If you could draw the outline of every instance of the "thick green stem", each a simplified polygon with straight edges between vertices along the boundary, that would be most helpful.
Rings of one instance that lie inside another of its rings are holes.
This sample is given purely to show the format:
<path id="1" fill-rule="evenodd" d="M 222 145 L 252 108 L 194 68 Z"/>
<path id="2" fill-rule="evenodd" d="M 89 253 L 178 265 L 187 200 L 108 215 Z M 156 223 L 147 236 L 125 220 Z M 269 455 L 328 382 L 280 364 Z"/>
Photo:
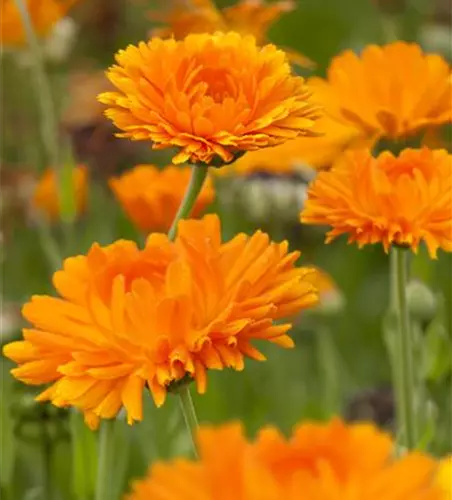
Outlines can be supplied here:
<path id="1" fill-rule="evenodd" d="M 196 413 L 193 402 L 191 396 L 189 386 L 188 384 L 183 384 L 178 390 L 179 399 L 181 407 L 184 417 L 186 425 L 190 433 L 194 454 L 197 458 L 196 435 L 198 426 L 198 422 Z"/>
<path id="2" fill-rule="evenodd" d="M 192 171 L 189 185 L 168 234 L 168 236 L 173 241 L 176 235 L 178 222 L 182 219 L 189 217 L 206 178 L 208 169 L 208 166 L 201 166 L 193 165 Z"/>
<path id="3" fill-rule="evenodd" d="M 37 37 L 26 5 L 24 0 L 15 0 L 17 7 L 19 11 L 29 47 L 32 53 L 33 59 L 33 75 L 36 88 L 37 99 L 41 108 L 40 118 L 41 122 L 40 129 L 43 143 L 46 149 L 47 158 L 55 169 L 58 164 L 58 149 L 57 128 L 55 108 L 52 96 L 51 87 L 45 71 L 41 48 Z"/>
<path id="4" fill-rule="evenodd" d="M 98 454 L 98 463 L 95 500 L 114 500 L 111 495 L 111 486 L 113 482 L 112 478 L 114 459 L 115 461 L 114 439 L 115 419 L 106 419 L 101 422 L 99 441 Z"/>
<path id="5" fill-rule="evenodd" d="M 391 260 L 392 266 L 391 272 L 393 276 L 396 289 L 396 309 L 398 329 L 398 333 L 396 353 L 397 353 L 395 371 L 396 381 L 395 379 L 396 394 L 397 422 L 402 446 L 412 449 L 416 447 L 418 441 L 416 420 L 415 394 L 416 382 L 414 371 L 414 361 L 413 348 L 414 348 L 406 297 L 407 271 L 407 265 L 406 258 L 407 252 L 403 249 L 393 248 L 392 251 L 395 254 Z"/>

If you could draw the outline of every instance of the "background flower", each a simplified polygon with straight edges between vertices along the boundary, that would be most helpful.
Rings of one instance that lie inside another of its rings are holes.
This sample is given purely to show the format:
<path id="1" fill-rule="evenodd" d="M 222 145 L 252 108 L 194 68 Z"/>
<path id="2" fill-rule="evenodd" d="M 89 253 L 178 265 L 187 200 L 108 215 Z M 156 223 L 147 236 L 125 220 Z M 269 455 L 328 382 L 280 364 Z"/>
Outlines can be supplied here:
<path id="1" fill-rule="evenodd" d="M 235 498 L 243 500 L 298 500 L 305 496 L 311 500 L 339 499 L 344 500 L 404 500 L 408 498 L 418 500 L 442 500 L 441 490 L 431 481 L 438 462 L 420 453 L 412 453 L 398 459 L 392 457 L 393 444 L 389 436 L 366 424 L 345 425 L 338 419 L 325 424 L 301 423 L 289 441 L 282 437 L 275 428 L 263 429 L 254 442 L 247 441 L 239 424 L 232 424 L 217 428 L 202 428 L 199 433 L 200 460 L 195 463 L 180 459 L 170 463 L 158 463 L 150 467 L 148 476 L 144 480 L 134 482 L 128 500 L 144 500 L 150 498 L 157 500 L 229 500 Z M 364 448 L 367 454 L 361 453 Z"/>
<path id="2" fill-rule="evenodd" d="M 60 189 L 58 175 L 54 168 L 49 168 L 44 172 L 35 189 L 32 201 L 33 207 L 45 215 L 50 220 L 56 220 L 60 218 L 61 214 Z M 71 188 L 74 198 L 75 208 L 77 213 L 83 212 L 86 206 L 88 186 L 87 187 L 88 172 L 85 166 L 78 166 L 72 169 L 72 177 Z"/>
<path id="3" fill-rule="evenodd" d="M 317 303 L 317 289 L 305 278 L 315 270 L 293 267 L 299 252 L 288 253 L 288 243 L 272 244 L 266 234 L 259 231 L 249 237 L 241 233 L 225 244 L 221 242 L 219 218 L 212 214 L 199 221 L 180 221 L 176 241 L 172 243 L 165 234 L 153 233 L 141 251 L 133 242 L 123 240 L 103 248 L 95 243 L 87 255 L 66 259 L 63 269 L 54 275 L 54 284 L 61 298 L 35 296 L 24 306 L 23 315 L 34 327 L 24 330 L 24 340 L 9 344 L 4 349 L 4 354 L 20 365 L 12 371 L 15 377 L 28 384 L 54 383 L 37 398 L 42 401 L 50 400 L 57 406 L 73 405 L 83 410 L 89 425 L 95 428 L 98 418 L 113 418 L 123 405 L 127 410 L 129 423 L 142 419 L 142 392 L 146 383 L 158 407 L 164 403 L 169 384 L 187 376 L 195 378 L 199 393 L 206 391 L 207 370 L 243 369 L 245 356 L 259 361 L 266 358 L 251 342 L 257 339 L 265 340 L 283 347 L 293 347 L 293 340 L 286 334 L 292 325 L 287 322 L 275 322 Z"/>
<path id="4" fill-rule="evenodd" d="M 246 151 L 279 144 L 302 135 L 312 135 L 312 128 L 319 115 L 318 108 L 309 102 L 310 93 L 302 77 L 292 76 L 290 67 L 283 52 L 270 45 L 258 49 L 254 37 L 243 37 L 236 33 L 231 32 L 227 34 L 218 33 L 214 35 L 190 35 L 183 41 L 153 39 L 147 43 L 141 42 L 138 47 L 131 46 L 117 54 L 117 65 L 109 69 L 108 76 L 119 91 L 100 94 L 100 101 L 109 106 L 105 114 L 123 131 L 119 136 L 139 140 L 152 140 L 154 149 L 176 147 L 180 150 L 173 158 L 173 163 L 194 162 L 212 163 L 217 158 L 223 163 L 231 162 L 235 156 Z"/>
<path id="5" fill-rule="evenodd" d="M 367 150 L 348 152 L 330 172 L 321 172 L 309 189 L 305 208 L 301 214 L 301 222 L 308 224 L 330 225 L 332 229 L 327 233 L 327 243 L 342 234 L 349 234 L 349 242 L 356 242 L 360 246 L 373 243 L 382 243 L 386 252 L 392 244 L 407 246 L 417 251 L 420 242 L 425 242 L 431 257 L 435 258 L 438 247 L 448 252 L 452 251 L 452 220 L 449 209 L 452 205 L 452 165 L 451 156 L 444 150 L 430 150 L 426 148 L 421 150 L 404 150 L 397 158 L 387 151 L 374 159 Z"/>
<path id="6" fill-rule="evenodd" d="M 55 23 L 66 15 L 67 12 L 78 0 L 23 0 L 26 4 L 35 30 L 38 36 L 43 37 L 48 35 Z M 21 16 L 16 4 L 15 0 L 2 0 L 1 7 L 1 18 L 0 25 L 1 41 L 2 45 L 11 46 L 21 46 L 26 45 L 26 38 L 22 23 Z"/>
<path id="7" fill-rule="evenodd" d="M 234 31 L 244 35 L 253 35 L 260 46 L 268 42 L 267 32 L 272 24 L 276 22 L 282 14 L 293 11 L 296 5 L 292 0 L 274 1 L 266 3 L 261 0 L 241 0 L 234 5 L 218 10 L 213 0 L 171 0 L 166 11 L 162 8 L 150 12 L 150 19 L 169 25 L 165 27 L 154 28 L 151 32 L 152 36 L 157 36 L 163 38 L 173 36 L 177 39 L 182 39 L 190 33 L 214 33 L 218 31 Z M 292 62 L 301 66 L 311 68 L 315 66 L 313 62 L 299 52 L 290 49 L 285 51 Z"/>
<path id="8" fill-rule="evenodd" d="M 110 179 L 110 186 L 127 214 L 136 226 L 143 231 L 166 231 L 170 228 L 188 186 L 191 174 L 191 167 L 185 168 L 170 166 L 160 169 L 153 165 L 139 165 L 131 170 L 126 172 L 120 177 Z M 207 178 L 193 208 L 191 216 L 196 218 L 214 200 L 214 191 L 211 179 Z"/>
<path id="9" fill-rule="evenodd" d="M 424 54 L 417 44 L 402 42 L 395 42 L 383 46 L 371 45 L 366 47 L 360 56 L 349 50 L 334 58 L 329 67 L 327 79 L 312 78 L 309 83 L 315 90 L 317 98 L 324 106 L 332 118 L 355 127 L 365 135 L 371 137 L 386 137 L 394 140 L 410 136 L 430 126 L 447 123 L 452 120 L 452 112 L 450 104 L 452 100 L 452 82 L 450 65 L 438 54 Z"/>

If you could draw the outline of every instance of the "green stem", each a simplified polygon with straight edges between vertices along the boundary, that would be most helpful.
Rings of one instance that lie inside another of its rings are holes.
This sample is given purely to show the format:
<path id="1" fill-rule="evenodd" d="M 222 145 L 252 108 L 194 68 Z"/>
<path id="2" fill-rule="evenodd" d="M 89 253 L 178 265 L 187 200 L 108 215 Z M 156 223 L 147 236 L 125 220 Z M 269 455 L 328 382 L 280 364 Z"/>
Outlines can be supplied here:
<path id="1" fill-rule="evenodd" d="M 415 403 L 415 389 L 416 385 L 414 373 L 413 341 L 407 304 L 406 295 L 407 273 L 406 250 L 393 247 L 392 251 L 394 255 L 391 262 L 393 266 L 391 272 L 394 276 L 396 287 L 396 309 L 398 328 L 396 370 L 396 374 L 397 416 L 397 422 L 399 433 L 402 437 L 401 444 L 409 449 L 415 448 L 417 444 L 416 414 Z"/>
<path id="2" fill-rule="evenodd" d="M 43 459 L 42 464 L 43 470 L 42 493 L 42 500 L 53 500 L 52 475 L 52 462 L 53 448 L 51 439 L 48 432 L 47 426 L 46 409 L 44 409 L 43 418 L 41 422 L 42 432 L 41 439 L 42 437 L 42 453 Z"/>
<path id="3" fill-rule="evenodd" d="M 194 165 L 192 168 L 191 178 L 187 190 L 167 236 L 173 241 L 176 235 L 178 222 L 182 219 L 189 217 L 198 196 L 201 191 L 203 185 L 207 175 L 208 167 L 206 166 L 202 166 Z"/>
<path id="4" fill-rule="evenodd" d="M 98 456 L 98 463 L 95 500 L 114 500 L 111 495 L 110 488 L 112 484 L 113 464 L 115 459 L 114 452 L 114 441 L 115 419 L 106 419 L 101 422 L 99 441 Z"/>
<path id="5" fill-rule="evenodd" d="M 47 157 L 53 167 L 56 168 L 58 164 L 58 139 L 55 107 L 53 101 L 51 87 L 46 74 L 41 48 L 37 37 L 26 5 L 24 0 L 14 0 L 19 11 L 26 36 L 33 58 L 33 73 L 36 90 L 37 99 L 41 108 L 41 124 L 40 129 L 43 143 L 46 149 Z"/>
<path id="6" fill-rule="evenodd" d="M 182 411 L 185 421 L 187 427 L 190 433 L 193 449 L 195 457 L 198 457 L 197 449 L 196 444 L 196 435 L 198 426 L 198 422 L 196 413 L 193 402 L 191 396 L 189 386 L 188 384 L 183 384 L 178 390 L 179 399 Z"/>

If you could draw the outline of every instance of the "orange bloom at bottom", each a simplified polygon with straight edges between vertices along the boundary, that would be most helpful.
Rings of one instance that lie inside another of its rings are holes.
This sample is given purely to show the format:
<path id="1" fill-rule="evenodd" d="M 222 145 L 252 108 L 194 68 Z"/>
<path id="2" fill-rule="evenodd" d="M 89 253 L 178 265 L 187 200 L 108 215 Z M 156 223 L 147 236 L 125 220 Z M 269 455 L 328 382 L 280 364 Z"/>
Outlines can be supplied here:
<path id="1" fill-rule="evenodd" d="M 173 243 L 165 234 L 155 233 L 149 236 L 144 249 L 139 249 L 134 242 L 121 240 L 103 248 L 95 243 L 87 254 L 65 259 L 63 270 L 55 273 L 53 281 L 60 297 L 35 296 L 23 307 L 23 314 L 33 327 L 23 330 L 24 339 L 4 346 L 4 354 L 20 365 L 11 372 L 19 380 L 32 385 L 53 384 L 37 397 L 39 401 L 49 400 L 58 407 L 74 406 L 84 411 L 89 426 L 96 427 L 99 418 L 113 418 L 123 406 L 127 410 L 129 424 L 142 419 L 143 390 L 147 385 L 157 406 L 163 405 L 171 383 L 187 378 L 193 378 L 200 394 L 206 391 L 208 370 L 243 369 L 245 358 L 265 361 L 265 356 L 253 345 L 255 340 L 266 340 L 282 347 L 293 347 L 293 341 L 287 334 L 292 324 L 283 320 L 318 302 L 317 288 L 307 278 L 314 270 L 294 266 L 299 252 L 288 253 L 288 242 L 274 243 L 260 230 L 251 236 L 239 234 L 228 242 L 222 242 L 220 222 L 217 216 L 211 215 L 199 220 L 184 220 L 179 223 L 177 237 Z"/>
<path id="2" fill-rule="evenodd" d="M 127 214 L 136 226 L 143 231 L 168 231 L 186 192 L 190 179 L 192 168 L 206 168 L 204 167 L 179 167 L 169 166 L 163 169 L 159 169 L 152 165 L 138 165 L 133 169 L 124 173 L 121 177 L 110 179 L 110 186 Z M 196 217 L 214 200 L 214 190 L 210 178 L 207 178 L 193 208 L 192 217 Z"/>
<path id="3" fill-rule="evenodd" d="M 426 148 L 421 150 L 406 149 L 397 157 L 386 151 L 374 159 L 368 151 L 360 150 L 346 153 L 334 168 L 328 172 L 321 172 L 308 189 L 308 199 L 301 214 L 301 222 L 308 224 L 330 225 L 332 229 L 327 236 L 327 243 L 342 234 L 349 234 L 349 242 L 356 242 L 361 247 L 367 244 L 382 243 L 386 251 L 394 244 L 409 247 L 416 252 L 420 243 L 425 242 L 432 258 L 436 258 L 438 248 L 452 252 L 452 157 L 444 150 L 430 150 Z"/>
<path id="4" fill-rule="evenodd" d="M 185 460 L 156 464 L 151 467 L 148 477 L 132 484 L 132 491 L 127 500 L 254 500 L 447 500 L 441 489 L 434 484 L 434 477 L 438 464 L 431 458 L 416 452 L 408 454 L 399 459 L 393 459 L 393 444 L 391 438 L 372 425 L 362 424 L 347 425 L 336 418 L 329 423 L 308 423 L 300 424 L 290 439 L 286 440 L 275 428 L 263 429 L 254 442 L 247 441 L 239 424 L 233 424 L 217 428 L 202 428 L 199 433 L 200 460 L 196 462 Z"/>

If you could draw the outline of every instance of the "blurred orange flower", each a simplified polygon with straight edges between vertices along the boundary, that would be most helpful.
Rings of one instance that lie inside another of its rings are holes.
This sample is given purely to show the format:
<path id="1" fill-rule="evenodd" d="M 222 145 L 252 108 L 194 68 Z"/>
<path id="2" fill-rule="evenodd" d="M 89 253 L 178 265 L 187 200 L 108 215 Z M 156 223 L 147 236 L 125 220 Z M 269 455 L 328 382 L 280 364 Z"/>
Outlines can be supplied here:
<path id="1" fill-rule="evenodd" d="M 318 295 L 315 287 L 306 278 L 315 270 L 294 267 L 300 252 L 288 253 L 288 242 L 274 243 L 260 230 L 251 236 L 241 234 L 222 244 L 220 223 L 217 215 L 209 215 L 200 220 L 180 221 L 175 242 L 171 242 L 165 234 L 155 233 L 150 235 L 143 250 L 138 249 L 135 243 L 122 240 L 104 248 L 95 243 L 87 254 L 66 259 L 63 270 L 54 274 L 54 284 L 61 298 L 35 296 L 23 307 L 23 315 L 33 326 L 23 332 L 24 340 L 11 343 L 4 348 L 4 354 L 20 365 L 11 372 L 18 379 L 29 384 L 54 383 L 37 398 L 41 401 L 50 400 L 57 406 L 73 405 L 84 411 L 87 423 L 94 428 L 100 418 L 113 418 L 124 405 L 130 423 L 142 419 L 142 391 L 148 385 L 157 406 L 164 404 L 168 388 L 174 382 L 189 377 L 195 379 L 198 391 L 205 393 L 208 369 L 243 369 L 245 356 L 259 361 L 266 358 L 251 343 L 256 339 L 267 340 L 282 347 L 293 347 L 293 341 L 287 334 L 292 324 L 279 321 L 317 303 Z"/>
<path id="2" fill-rule="evenodd" d="M 331 116 L 337 120 L 355 127 L 369 137 L 383 137 L 396 140 L 413 135 L 430 126 L 443 124 L 452 120 L 452 81 L 450 65 L 440 56 L 435 54 L 424 54 L 418 45 L 404 42 L 394 42 L 381 47 L 372 45 L 365 48 L 360 57 L 349 50 L 334 58 L 329 68 L 327 80 L 312 78 L 309 83 L 315 91 L 317 97 Z"/>
<path id="3" fill-rule="evenodd" d="M 59 189 L 57 175 L 54 168 L 49 168 L 44 173 L 36 186 L 32 201 L 32 206 L 45 215 L 50 220 L 56 220 L 60 218 L 61 214 L 61 207 Z M 80 213 L 84 211 L 86 207 L 88 186 L 87 188 L 88 172 L 86 166 L 78 166 L 72 169 L 72 193 L 74 198 L 76 213 Z"/>
<path id="4" fill-rule="evenodd" d="M 192 168 L 206 168 L 204 167 L 178 167 L 170 166 L 160 169 L 152 165 L 138 165 L 133 169 L 124 173 L 121 177 L 110 179 L 110 186 L 127 214 L 136 226 L 143 231 L 154 231 L 159 230 L 165 232 L 169 230 L 189 184 Z M 207 178 L 199 195 L 196 200 L 191 217 L 198 217 L 214 199 L 214 190 L 211 180 Z"/>
<path id="5" fill-rule="evenodd" d="M 327 235 L 327 244 L 341 234 L 349 234 L 349 242 L 357 242 L 359 247 L 369 244 L 382 243 L 387 252 L 392 244 L 410 247 L 415 253 L 420 243 L 425 242 L 432 258 L 436 258 L 437 249 L 441 248 L 446 251 L 452 251 L 452 157 L 444 150 L 430 150 L 425 148 L 421 150 L 406 149 L 397 158 L 387 151 L 374 159 L 368 150 L 353 151 L 346 153 L 330 172 L 320 172 L 308 191 L 308 199 L 301 214 L 301 222 L 308 224 L 330 225 L 332 229 Z"/>
<path id="6" fill-rule="evenodd" d="M 266 3 L 261 0 L 241 0 L 235 5 L 219 9 L 215 5 L 214 0 L 172 0 L 168 10 L 161 9 L 149 12 L 151 19 L 169 25 L 151 30 L 151 35 L 162 38 L 173 37 L 179 40 L 192 33 L 209 33 L 234 31 L 244 35 L 250 35 L 254 36 L 258 45 L 268 44 L 267 33 L 271 25 L 279 19 L 282 14 L 293 11 L 296 3 L 290 0 L 274 1 L 270 3 Z M 307 68 L 312 68 L 316 65 L 305 56 L 289 48 L 286 52 L 293 63 Z"/>
<path id="7" fill-rule="evenodd" d="M 319 115 L 319 108 L 310 103 L 310 92 L 302 77 L 293 76 L 284 53 L 271 44 L 259 49 L 253 37 L 230 33 L 190 35 L 182 41 L 153 39 L 147 43 L 141 42 L 138 47 L 132 45 L 117 54 L 117 65 L 109 69 L 108 76 L 119 91 L 100 94 L 100 101 L 109 106 L 105 113 L 123 133 L 118 136 L 139 140 L 152 140 L 154 150 L 175 147 L 180 151 L 173 157 L 173 163 L 194 162 L 212 163 L 215 159 L 221 164 L 228 163 L 245 151 L 276 145 L 303 135 L 313 135 L 312 128 Z"/>
<path id="8" fill-rule="evenodd" d="M 67 12 L 78 0 L 24 0 L 29 12 L 30 18 L 37 35 L 43 37 L 47 35 L 58 20 L 65 16 Z M 26 44 L 26 37 L 21 18 L 20 13 L 16 4 L 15 0 L 1 0 L 0 13 L 1 11 L 0 32 L 0 40 L 2 45 L 11 46 L 20 46 Z"/>
<path id="9" fill-rule="evenodd" d="M 362 134 L 355 128 L 349 127 L 325 117 L 323 117 L 315 122 L 313 131 L 318 132 L 319 136 L 311 137 L 302 137 L 286 142 L 281 145 L 248 153 L 232 164 L 230 168 L 216 171 L 219 175 L 237 174 L 246 175 L 258 172 L 265 172 L 273 174 L 280 174 L 302 172 L 308 167 L 319 169 L 329 168 L 334 162 L 346 149 L 367 144 L 362 138 Z"/>
<path id="10" fill-rule="evenodd" d="M 438 471 L 437 476 L 437 483 L 443 490 L 447 496 L 447 500 L 451 500 L 449 499 L 452 498 L 452 455 L 449 455 L 441 460 Z"/>
<path id="11" fill-rule="evenodd" d="M 242 427 L 238 424 L 230 424 L 217 428 L 203 427 L 199 432 L 200 459 L 196 462 L 180 459 L 172 462 L 152 464 L 147 477 L 132 484 L 132 492 L 127 496 L 127 500 L 232 500 L 298 500 L 302 498 L 317 500 L 446 500 L 431 480 L 438 462 L 416 451 L 397 459 L 393 458 L 393 444 L 391 438 L 372 425 L 362 424 L 347 425 L 336 419 L 328 423 L 301 423 L 288 441 L 274 428 L 264 429 L 253 443 L 246 440 Z"/>

